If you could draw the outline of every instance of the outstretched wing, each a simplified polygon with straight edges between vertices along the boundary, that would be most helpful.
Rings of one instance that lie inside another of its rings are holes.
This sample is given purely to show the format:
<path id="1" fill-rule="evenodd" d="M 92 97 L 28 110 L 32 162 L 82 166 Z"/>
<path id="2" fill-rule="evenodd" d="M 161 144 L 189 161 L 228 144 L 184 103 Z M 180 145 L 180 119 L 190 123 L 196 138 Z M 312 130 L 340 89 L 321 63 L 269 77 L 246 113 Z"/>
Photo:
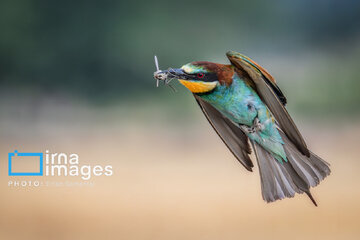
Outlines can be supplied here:
<path id="1" fill-rule="evenodd" d="M 260 97 L 264 102 L 272 113 L 279 124 L 280 127 L 294 144 L 300 152 L 307 156 L 310 156 L 310 153 L 303 138 L 300 133 L 292 119 L 284 106 L 286 102 L 286 99 L 277 85 L 274 79 L 268 72 L 253 61 L 245 56 L 239 53 L 232 51 L 226 52 L 226 54 L 232 64 L 236 69 L 239 74 L 244 76 L 248 78 L 253 82 L 254 88 L 257 92 Z"/>
<path id="2" fill-rule="evenodd" d="M 252 171 L 253 164 L 249 156 L 251 149 L 248 141 L 248 137 L 242 132 L 238 126 L 231 121 L 225 117 L 215 108 L 210 104 L 201 99 L 199 96 L 194 95 L 195 98 L 200 107 L 207 119 L 219 136 L 234 155 L 238 160 L 247 170 Z"/>

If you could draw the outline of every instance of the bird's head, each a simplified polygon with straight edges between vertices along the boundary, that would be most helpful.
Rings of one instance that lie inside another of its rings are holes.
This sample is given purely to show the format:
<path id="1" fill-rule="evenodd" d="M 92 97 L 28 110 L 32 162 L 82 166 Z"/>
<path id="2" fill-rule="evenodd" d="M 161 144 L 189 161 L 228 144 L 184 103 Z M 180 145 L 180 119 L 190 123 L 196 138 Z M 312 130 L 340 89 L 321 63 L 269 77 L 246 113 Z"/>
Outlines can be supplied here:
<path id="1" fill-rule="evenodd" d="M 210 62 L 200 61 L 186 64 L 179 69 L 170 69 L 169 73 L 173 78 L 177 78 L 181 84 L 182 84 L 187 88 L 193 93 L 206 93 L 211 91 L 215 89 L 219 85 L 225 85 L 229 86 L 232 82 L 232 78 L 234 73 L 234 69 L 231 65 L 227 65 L 214 63 Z"/>

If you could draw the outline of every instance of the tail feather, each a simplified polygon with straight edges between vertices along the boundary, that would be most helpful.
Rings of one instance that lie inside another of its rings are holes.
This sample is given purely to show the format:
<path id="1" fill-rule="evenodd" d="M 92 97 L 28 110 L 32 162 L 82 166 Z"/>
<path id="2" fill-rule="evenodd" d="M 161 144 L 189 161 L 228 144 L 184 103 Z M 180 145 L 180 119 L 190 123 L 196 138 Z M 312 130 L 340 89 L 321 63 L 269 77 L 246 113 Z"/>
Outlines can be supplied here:
<path id="1" fill-rule="evenodd" d="M 257 158 L 260 174 L 262 189 L 262 193 L 263 199 L 267 202 L 271 202 L 288 197 L 293 197 L 297 191 L 298 194 L 303 192 L 294 182 L 291 176 L 285 166 L 275 159 L 271 154 L 258 144 L 259 143 L 254 142 L 253 144 L 255 153 Z"/>
<path id="2" fill-rule="evenodd" d="M 284 142 L 284 149 L 287 156 L 288 162 L 281 163 L 274 158 L 272 154 L 271 154 L 257 143 L 253 142 L 254 150 L 257 158 L 260 174 L 263 199 L 267 202 L 271 202 L 288 197 L 294 197 L 295 193 L 306 193 L 316 207 L 317 205 L 310 192 L 310 188 L 318 185 L 320 181 L 330 174 L 329 164 L 311 152 L 309 158 L 299 152 L 289 139 L 280 131 L 282 137 Z"/>
<path id="3" fill-rule="evenodd" d="M 310 157 L 305 156 L 298 151 L 296 147 L 287 137 L 280 129 L 279 131 L 281 136 L 285 144 L 283 144 L 287 158 L 299 176 L 305 181 L 312 187 L 317 186 L 325 177 L 329 175 L 331 171 L 330 172 L 329 164 L 325 161 L 310 151 Z"/>
<path id="4" fill-rule="evenodd" d="M 313 197 L 309 190 L 305 192 L 312 202 L 316 207 L 318 206 L 317 203 Z"/>

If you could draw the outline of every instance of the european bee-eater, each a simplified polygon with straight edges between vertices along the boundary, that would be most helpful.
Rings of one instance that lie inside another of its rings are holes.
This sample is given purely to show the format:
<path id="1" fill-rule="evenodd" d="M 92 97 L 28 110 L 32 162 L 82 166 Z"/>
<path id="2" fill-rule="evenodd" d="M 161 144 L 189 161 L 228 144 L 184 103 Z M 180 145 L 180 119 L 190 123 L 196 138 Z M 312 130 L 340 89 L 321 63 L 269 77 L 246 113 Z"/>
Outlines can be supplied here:
<path id="1" fill-rule="evenodd" d="M 251 149 L 249 143 L 249 138 L 255 153 L 260 173 L 263 199 L 267 202 L 271 202 L 288 197 L 292 197 L 297 193 L 306 193 L 315 205 L 317 205 L 310 192 L 310 188 L 318 185 L 320 181 L 330 174 L 329 164 L 308 150 L 304 140 L 285 107 L 287 100 L 271 75 L 263 68 L 249 58 L 237 52 L 230 51 L 226 54 L 231 63 L 227 65 L 203 61 L 189 63 L 178 69 L 172 69 L 165 71 L 156 71 L 155 78 L 162 80 L 169 78 L 176 78 L 188 89 L 192 92 L 201 109 L 211 125 L 232 153 L 247 170 L 252 171 L 253 164 L 249 156 Z"/>

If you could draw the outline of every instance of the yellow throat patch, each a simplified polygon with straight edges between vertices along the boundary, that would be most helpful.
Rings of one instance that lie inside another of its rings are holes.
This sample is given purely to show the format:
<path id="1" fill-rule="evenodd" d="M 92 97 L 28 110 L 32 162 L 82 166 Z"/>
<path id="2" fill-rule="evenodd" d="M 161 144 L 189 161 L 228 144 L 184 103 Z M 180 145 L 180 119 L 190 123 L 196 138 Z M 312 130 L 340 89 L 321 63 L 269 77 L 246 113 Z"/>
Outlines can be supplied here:
<path id="1" fill-rule="evenodd" d="M 212 90 L 216 87 L 217 83 L 215 82 L 203 82 L 193 81 L 183 80 L 179 79 L 179 82 L 185 86 L 187 88 L 193 93 L 203 93 L 208 92 Z"/>

